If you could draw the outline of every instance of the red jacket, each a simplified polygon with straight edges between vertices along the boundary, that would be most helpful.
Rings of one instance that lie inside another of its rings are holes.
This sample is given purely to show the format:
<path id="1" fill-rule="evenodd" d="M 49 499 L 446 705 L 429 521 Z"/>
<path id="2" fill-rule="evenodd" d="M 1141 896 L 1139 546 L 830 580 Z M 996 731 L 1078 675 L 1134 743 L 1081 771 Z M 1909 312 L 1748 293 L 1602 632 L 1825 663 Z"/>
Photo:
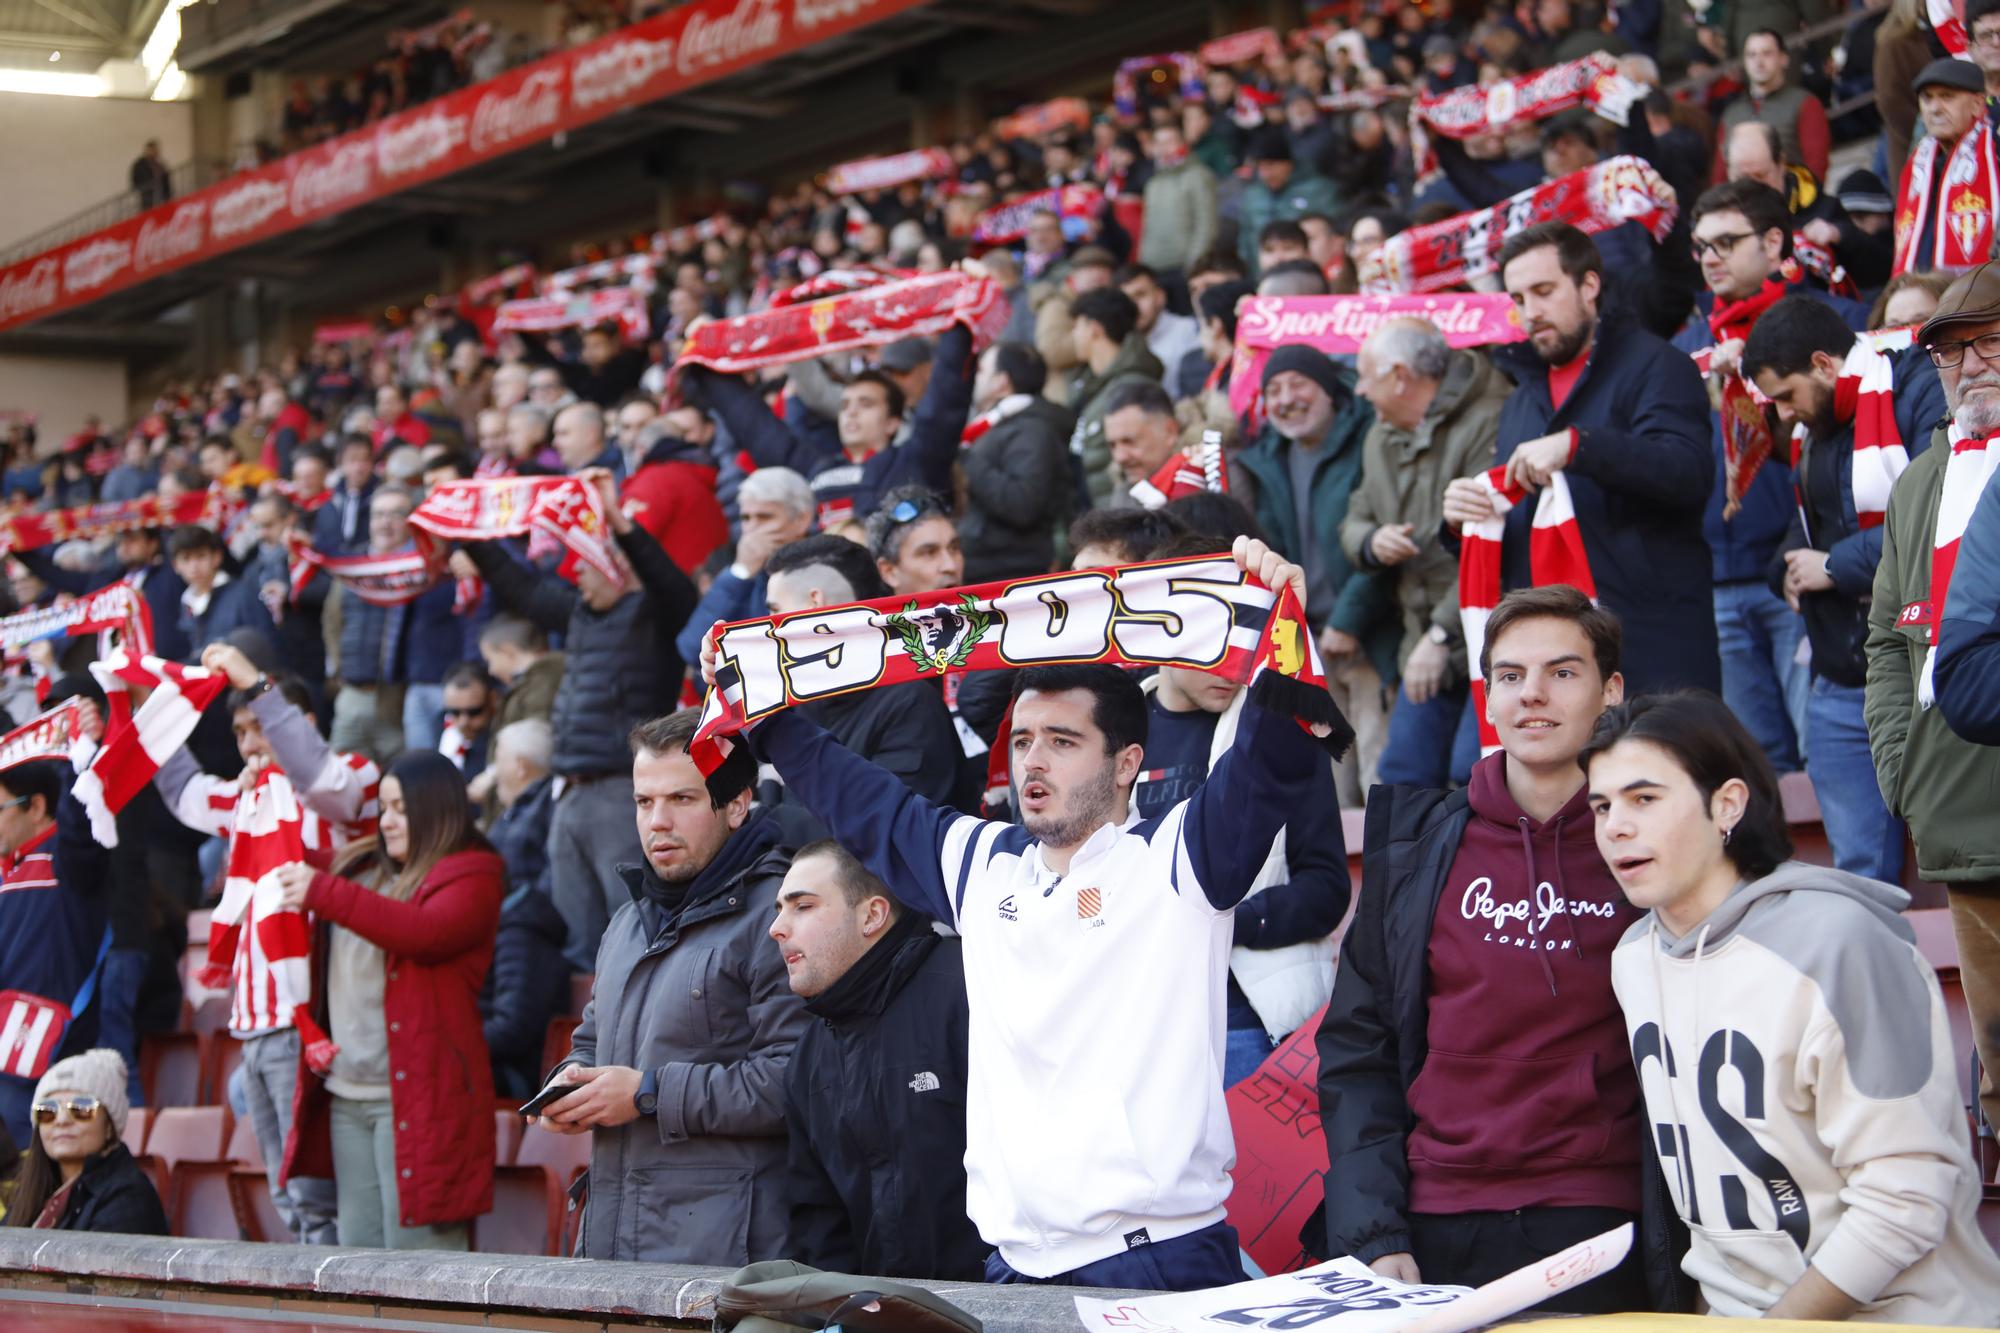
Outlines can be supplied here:
<path id="1" fill-rule="evenodd" d="M 491 959 L 504 889 L 504 866 L 499 855 L 482 847 L 445 856 L 404 903 L 323 871 L 314 876 L 305 905 L 317 918 L 344 926 L 385 950 L 385 995 L 402 1226 L 453 1224 L 489 1211 L 496 1160 L 493 1084 L 477 999 Z M 286 1147 L 284 1175 L 331 1175 L 330 1098 L 321 1079 L 301 1067 L 292 1138 Z"/>
<path id="2" fill-rule="evenodd" d="M 728 540 L 728 522 L 716 497 L 717 469 L 707 461 L 706 451 L 670 437 L 658 441 L 647 453 L 641 466 L 624 482 L 621 493 L 622 506 L 629 518 L 655 538 L 678 567 L 690 575 L 719 547 Z"/>

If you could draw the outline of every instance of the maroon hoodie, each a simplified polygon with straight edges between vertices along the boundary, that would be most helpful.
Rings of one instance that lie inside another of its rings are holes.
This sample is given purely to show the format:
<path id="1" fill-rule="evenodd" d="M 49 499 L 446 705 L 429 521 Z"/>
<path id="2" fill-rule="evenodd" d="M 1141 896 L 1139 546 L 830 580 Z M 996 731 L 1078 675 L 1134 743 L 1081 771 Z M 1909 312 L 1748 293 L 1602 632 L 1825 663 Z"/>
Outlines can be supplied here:
<path id="1" fill-rule="evenodd" d="M 1428 1055 L 1407 1096 L 1416 1124 L 1407 1141 L 1410 1212 L 1444 1214 L 1565 1206 L 1598 1206 L 1640 1211 L 1640 1094 L 1611 980 L 1612 950 L 1638 912 L 1629 905 L 1595 847 L 1593 820 L 1583 787 L 1548 823 L 1537 823 L 1520 809 L 1507 790 L 1504 752 L 1478 762 L 1469 786 L 1471 815 L 1440 895 L 1427 951 Z"/>

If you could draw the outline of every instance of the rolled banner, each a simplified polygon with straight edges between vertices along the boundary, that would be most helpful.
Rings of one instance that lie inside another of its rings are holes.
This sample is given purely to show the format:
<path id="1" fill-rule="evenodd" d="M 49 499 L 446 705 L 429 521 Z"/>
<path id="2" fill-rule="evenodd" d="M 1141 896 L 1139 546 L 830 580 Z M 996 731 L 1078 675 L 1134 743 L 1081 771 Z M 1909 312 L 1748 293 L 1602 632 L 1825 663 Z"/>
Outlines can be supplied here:
<path id="1" fill-rule="evenodd" d="M 41 639 L 113 631 L 126 636 L 119 646 L 140 657 L 152 652 L 153 629 L 150 609 L 143 596 L 129 581 L 122 580 L 64 604 L 26 611 L 0 619 L 0 648 L 12 650 Z"/>
<path id="2" fill-rule="evenodd" d="M 0 772 L 26 763 L 71 758 L 73 746 L 83 733 L 83 710 L 87 700 L 81 696 L 73 696 L 0 738 Z"/>
<path id="3" fill-rule="evenodd" d="M 615 322 L 628 339 L 643 339 L 650 334 L 650 322 L 644 295 L 631 287 L 612 287 L 575 295 L 561 295 L 504 302 L 499 307 L 491 328 L 497 332 L 513 330 L 543 332 Z"/>
<path id="4" fill-rule="evenodd" d="M 1023 107 L 993 123 L 993 133 L 1001 139 L 1039 139 L 1064 129 L 1080 131 L 1089 128 L 1090 106 L 1083 98 L 1065 97 Z"/>
<path id="5" fill-rule="evenodd" d="M 954 163 L 949 151 L 938 148 L 925 148 L 887 156 L 863 159 L 834 166 L 827 174 L 826 185 L 828 190 L 837 195 L 895 187 L 908 182 L 946 177 L 954 171 Z"/>
<path id="6" fill-rule="evenodd" d="M 931 337 L 961 323 L 972 331 L 976 349 L 994 341 L 1004 324 L 1008 307 L 992 279 L 949 271 L 840 291 L 835 294 L 698 326 L 687 338 L 678 365 L 697 364 L 722 373 L 736 373 L 813 358 L 827 353 L 880 346 L 910 336 Z"/>
<path id="7" fill-rule="evenodd" d="M 185 494 L 168 503 L 152 496 L 130 501 L 90 505 L 39 513 L 24 513 L 0 520 L 0 554 L 40 548 L 75 539 L 90 539 L 125 532 L 198 523 L 218 527 L 231 508 L 219 492 L 212 489 Z"/>
<path id="8" fill-rule="evenodd" d="M 1360 276 L 1365 291 L 1385 293 L 1427 293 L 1461 285 L 1494 270 L 1506 240 L 1529 226 L 1548 221 L 1565 221 L 1588 233 L 1600 233 L 1629 221 L 1641 224 L 1657 241 L 1665 236 L 1678 212 L 1674 189 L 1643 159 L 1621 154 L 1569 175 L 1530 188 L 1492 206 L 1405 231 L 1390 239 L 1362 265 Z"/>
<path id="9" fill-rule="evenodd" d="M 1012 199 L 982 212 L 976 220 L 972 240 L 975 245 L 989 246 L 1011 243 L 1025 236 L 1034 215 L 1040 212 L 1052 212 L 1065 219 L 1092 216 L 1103 207 L 1103 194 L 1096 186 L 1082 184 L 1074 184 L 1056 189 L 1050 189 Z"/>
<path id="10" fill-rule="evenodd" d="M 1626 124 L 1632 106 L 1647 90 L 1618 72 L 1616 58 L 1598 51 L 1577 59 L 1488 85 L 1470 85 L 1419 98 L 1412 109 L 1413 118 L 1425 129 L 1455 140 L 1504 132 L 1519 123 L 1540 121 L 1575 106 L 1584 105 L 1620 126 Z"/>
<path id="11" fill-rule="evenodd" d="M 1202 63 L 1210 67 L 1231 66 L 1275 56 L 1283 57 L 1283 47 L 1276 31 L 1269 26 L 1235 33 L 1209 41 L 1199 48 L 1198 55 Z"/>

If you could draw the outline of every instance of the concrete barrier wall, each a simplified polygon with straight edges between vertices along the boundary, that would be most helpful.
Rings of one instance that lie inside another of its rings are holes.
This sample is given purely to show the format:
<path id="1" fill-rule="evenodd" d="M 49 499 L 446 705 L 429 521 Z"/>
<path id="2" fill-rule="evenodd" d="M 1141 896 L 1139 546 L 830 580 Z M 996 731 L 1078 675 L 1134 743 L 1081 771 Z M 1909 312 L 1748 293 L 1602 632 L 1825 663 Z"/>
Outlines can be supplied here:
<path id="1" fill-rule="evenodd" d="M 9 1327 L 6 1305 L 9 1297 L 91 1299 L 168 1304 L 191 1315 L 205 1307 L 241 1313 L 367 1317 L 424 1323 L 556 1330 L 707 1329 L 725 1269 L 499 1255 L 416 1253 L 0 1228 L 0 1328 Z M 1071 1288 L 920 1283 L 982 1320 L 993 1333 L 1080 1333 Z"/>

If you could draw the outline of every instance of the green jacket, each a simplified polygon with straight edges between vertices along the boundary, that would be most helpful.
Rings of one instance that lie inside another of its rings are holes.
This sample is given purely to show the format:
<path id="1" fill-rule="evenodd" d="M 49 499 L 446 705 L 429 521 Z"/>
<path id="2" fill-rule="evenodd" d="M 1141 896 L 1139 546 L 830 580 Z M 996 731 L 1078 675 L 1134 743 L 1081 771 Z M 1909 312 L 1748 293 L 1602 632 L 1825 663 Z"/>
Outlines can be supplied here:
<path id="1" fill-rule="evenodd" d="M 1452 480 L 1476 475 L 1493 465 L 1499 413 L 1514 385 L 1483 355 L 1471 350 L 1454 350 L 1431 406 L 1415 431 L 1406 431 L 1378 418 L 1363 441 L 1361 480 L 1352 497 L 1340 533 L 1342 551 L 1351 564 L 1364 571 L 1382 571 L 1401 614 L 1401 636 L 1397 661 L 1404 662 L 1433 624 L 1447 632 L 1453 651 L 1452 683 L 1463 682 L 1468 674 L 1458 603 L 1458 560 L 1440 541 L 1442 495 Z M 1386 571 L 1376 563 L 1368 545 L 1378 526 L 1411 523 L 1420 554 Z"/>
<path id="2" fill-rule="evenodd" d="M 1155 172 L 1144 187 L 1139 261 L 1161 273 L 1188 269 L 1214 245 L 1219 224 L 1217 178 L 1203 162 L 1192 157 L 1179 166 Z"/>
<path id="3" fill-rule="evenodd" d="M 536 718 L 548 720 L 553 712 L 555 697 L 560 687 L 565 669 L 565 655 L 560 652 L 551 652 L 519 674 L 504 696 L 491 728 L 495 734 L 514 722 Z"/>
<path id="4" fill-rule="evenodd" d="M 1252 274 L 1258 270 L 1259 235 L 1266 224 L 1276 220 L 1294 221 L 1309 214 L 1318 213 L 1332 218 L 1339 208 L 1338 192 L 1331 182 L 1295 165 L 1293 175 L 1282 190 L 1273 193 L 1254 177 L 1243 193 L 1239 205 L 1239 253 Z"/>
<path id="5" fill-rule="evenodd" d="M 1321 443 L 1311 482 L 1312 542 L 1324 555 L 1336 594 L 1332 609 L 1307 605 L 1307 617 L 1316 626 L 1330 625 L 1358 638 L 1386 685 L 1399 679 L 1398 646 L 1402 634 L 1388 574 L 1355 570 L 1341 549 L 1339 531 L 1362 473 L 1362 442 L 1374 420 L 1372 408 L 1358 397 L 1351 397 L 1339 412 Z M 1268 540 L 1289 559 L 1301 562 L 1305 548 L 1296 519 L 1289 459 L 1293 444 L 1270 427 L 1235 459 L 1238 470 L 1252 483 L 1255 515 Z"/>
<path id="6" fill-rule="evenodd" d="M 1078 417 L 1071 439 L 1071 449 L 1080 459 L 1093 508 L 1109 503 L 1119 479 L 1114 474 L 1109 447 L 1103 432 L 1108 392 L 1122 382 L 1134 380 L 1162 381 L 1165 371 L 1147 347 L 1144 336 L 1135 330 L 1122 344 L 1117 355 L 1101 376 L 1092 373 L 1087 364 L 1072 372 L 1070 405 L 1078 410 Z"/>
<path id="7" fill-rule="evenodd" d="M 1933 537 L 1946 464 L 1951 453 L 1944 429 L 1933 434 L 1931 447 L 1911 461 L 1890 496 L 1870 609 L 1864 711 L 1880 787 L 1891 811 L 1906 820 L 1916 845 L 1920 875 L 1927 880 L 1951 884 L 2000 879 L 2000 749 L 1966 742 L 1951 731 L 1937 707 L 1919 708 L 1916 695 L 1926 652 L 1926 624 L 1899 625 L 1902 609 L 1929 600 Z"/>

